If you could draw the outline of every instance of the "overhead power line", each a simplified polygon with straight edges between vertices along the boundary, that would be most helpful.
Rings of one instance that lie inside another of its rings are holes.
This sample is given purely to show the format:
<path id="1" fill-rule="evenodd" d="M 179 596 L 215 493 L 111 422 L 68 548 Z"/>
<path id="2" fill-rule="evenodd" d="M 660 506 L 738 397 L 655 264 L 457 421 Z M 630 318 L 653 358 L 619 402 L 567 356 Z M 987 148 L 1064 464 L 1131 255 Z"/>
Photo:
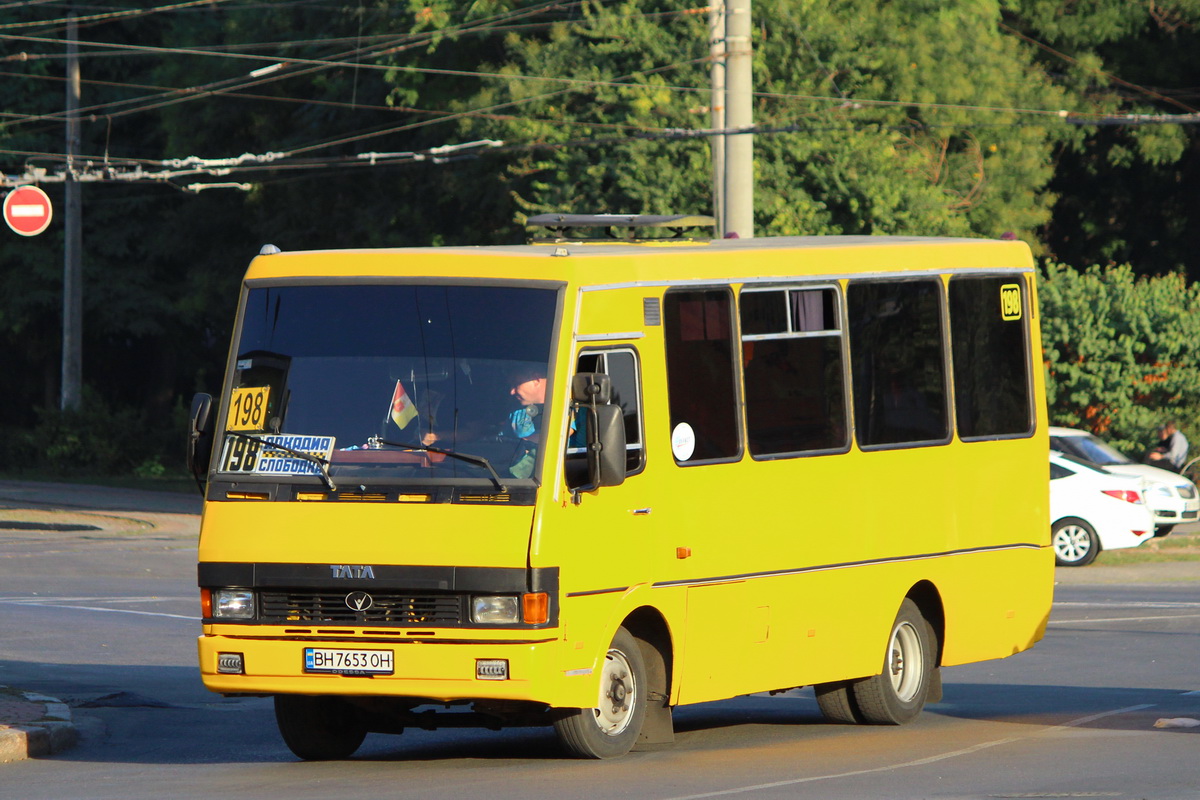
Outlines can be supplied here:
<path id="1" fill-rule="evenodd" d="M 275 171 L 303 171 L 392 166 L 421 163 L 442 164 L 477 158 L 486 152 L 501 154 L 538 150 L 609 146 L 637 141 L 660 140 L 684 140 L 737 135 L 774 135 L 790 133 L 810 133 L 820 128 L 808 122 L 784 125 L 718 129 L 669 129 L 607 137 L 585 137 L 556 142 L 509 142 L 491 139 L 445 145 L 415 151 L 367 152 L 338 157 L 301 159 L 275 152 L 220 158 L 191 157 L 142 163 L 127 161 L 107 163 L 81 158 L 72 174 L 74 180 L 89 183 L 165 183 L 192 192 L 215 188 L 234 188 L 248 190 L 253 184 L 236 182 L 176 184 L 180 178 L 203 176 L 219 178 Z M 1179 115 L 1115 115 L 1093 116 L 1072 114 L 1064 111 L 1054 115 L 1065 124 L 1080 125 L 1200 124 L 1200 113 Z M 54 171 L 44 167 L 27 169 L 22 175 L 0 175 L 0 186 L 33 183 L 61 183 L 67 179 L 67 168 Z M 36 157 L 63 158 L 56 154 L 23 153 L 6 152 Z M 892 128 L 928 129 L 940 126 L 914 124 Z M 996 123 L 1004 127 L 1017 127 L 1028 123 Z"/>
<path id="2" fill-rule="evenodd" d="M 81 23 L 112 20 L 133 17 L 139 17 L 204 5 L 211 6 L 231 1 L 229 0 L 191 0 L 183 2 L 157 7 L 142 9 L 132 9 L 82 16 L 77 16 L 73 18 L 76 23 Z M 63 18 L 44 20 L 34 22 L 0 23 L 0 30 L 59 25 L 66 25 L 69 18 Z"/>

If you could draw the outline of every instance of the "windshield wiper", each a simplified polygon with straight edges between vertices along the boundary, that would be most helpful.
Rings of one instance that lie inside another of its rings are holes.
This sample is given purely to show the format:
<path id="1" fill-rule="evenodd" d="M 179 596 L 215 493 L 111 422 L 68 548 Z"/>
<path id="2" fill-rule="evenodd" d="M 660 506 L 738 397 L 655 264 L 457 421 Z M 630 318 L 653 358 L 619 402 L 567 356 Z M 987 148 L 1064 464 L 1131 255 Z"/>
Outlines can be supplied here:
<path id="1" fill-rule="evenodd" d="M 400 443 L 378 439 L 379 444 L 416 451 L 424 451 L 442 455 L 486 468 L 498 491 L 507 493 L 508 489 L 501 480 L 499 475 L 486 457 L 447 450 L 427 445 Z"/>
<path id="2" fill-rule="evenodd" d="M 309 462 L 317 466 L 321 478 L 330 491 L 336 491 L 337 488 L 329 473 L 329 461 L 311 454 L 274 443 L 258 437 L 236 431 L 226 430 L 225 435 L 257 443 L 262 446 L 281 451 Z"/>

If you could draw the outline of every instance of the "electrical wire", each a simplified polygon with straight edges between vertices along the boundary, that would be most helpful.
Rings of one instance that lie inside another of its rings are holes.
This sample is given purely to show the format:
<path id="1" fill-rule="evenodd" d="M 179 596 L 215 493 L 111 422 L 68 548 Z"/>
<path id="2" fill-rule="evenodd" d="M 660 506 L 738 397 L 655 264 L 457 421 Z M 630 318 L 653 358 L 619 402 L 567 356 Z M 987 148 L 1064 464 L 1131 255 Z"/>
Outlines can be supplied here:
<path id="1" fill-rule="evenodd" d="M 1036 47 L 1074 66 L 1081 67 L 1101 76 L 1112 82 L 1134 90 L 1150 98 L 1173 105 L 1190 113 L 1196 113 L 1197 109 L 1158 92 L 1120 78 L 1103 70 L 1084 66 L 1080 61 L 1029 36 L 1002 22 L 997 22 L 999 28 Z"/>
<path id="2" fill-rule="evenodd" d="M 179 102 L 186 102 L 223 93 L 228 90 L 239 89 L 299 76 L 334 67 L 348 67 L 384 70 L 405 68 L 401 66 L 379 65 L 340 60 L 346 58 L 381 57 L 395 54 L 416 46 L 428 43 L 433 37 L 486 28 L 500 20 L 517 19 L 535 14 L 551 7 L 564 7 L 558 0 L 549 0 L 534 6 L 463 24 L 454 28 L 396 38 L 386 44 L 340 53 L 333 59 L 284 59 L 290 64 L 305 64 L 308 69 L 290 69 L 269 75 L 249 78 L 239 76 L 198 86 L 166 91 L 159 98 L 168 98 L 153 102 L 153 98 L 136 98 L 80 109 L 77 113 L 82 116 L 103 114 L 112 117 L 156 109 Z M 273 62 L 280 61 L 274 56 L 216 53 L 188 48 L 163 48 L 141 45 L 121 45 L 80 41 L 80 45 L 98 44 L 125 50 L 165 54 L 216 55 L 231 58 Z M 0 40 L 36 41 L 63 44 L 63 40 L 0 34 Z M 65 119 L 65 111 L 51 114 L 31 116 L 28 121 L 55 120 Z M 119 107 L 139 102 L 147 103 L 136 108 L 117 111 L 108 110 L 110 106 Z M 578 3 L 566 3 L 567 8 Z"/>
<path id="3" fill-rule="evenodd" d="M 66 24 L 71 21 L 78 23 L 105 21 L 135 17 L 139 17 L 204 5 L 211 6 L 231 1 L 229 0 L 190 0 L 170 5 L 145 9 L 131 9 L 100 14 L 81 16 L 70 16 L 63 18 L 34 22 L 0 23 L 0 30 Z M 30 5 L 26 3 L 17 5 Z"/>

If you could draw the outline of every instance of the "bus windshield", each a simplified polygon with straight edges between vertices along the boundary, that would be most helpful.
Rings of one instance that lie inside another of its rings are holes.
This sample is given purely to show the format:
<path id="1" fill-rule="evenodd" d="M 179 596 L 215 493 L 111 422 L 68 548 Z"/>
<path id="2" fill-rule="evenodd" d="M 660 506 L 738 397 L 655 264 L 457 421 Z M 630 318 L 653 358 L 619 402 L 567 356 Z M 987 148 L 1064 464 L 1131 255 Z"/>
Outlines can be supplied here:
<path id="1" fill-rule="evenodd" d="M 322 474 L 322 461 L 327 462 L 327 475 L 341 483 L 489 480 L 489 464 L 505 479 L 531 477 L 537 437 L 530 434 L 528 421 L 513 422 L 514 411 L 537 419 L 544 397 L 525 398 L 514 387 L 537 376 L 546 379 L 557 300 L 555 289 L 502 286 L 385 284 L 255 287 L 248 291 L 236 353 L 218 471 L 244 476 L 287 478 Z M 483 460 L 448 457 L 437 450 L 480 456 Z"/>

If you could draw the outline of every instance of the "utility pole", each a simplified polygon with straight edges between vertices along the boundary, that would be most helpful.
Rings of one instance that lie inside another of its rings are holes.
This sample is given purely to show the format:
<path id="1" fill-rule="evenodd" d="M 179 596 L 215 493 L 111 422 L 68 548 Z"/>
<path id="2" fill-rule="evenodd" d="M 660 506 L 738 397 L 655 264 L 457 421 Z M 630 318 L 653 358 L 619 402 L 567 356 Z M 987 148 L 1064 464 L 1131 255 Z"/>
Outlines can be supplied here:
<path id="1" fill-rule="evenodd" d="M 725 119 L 727 129 L 750 129 L 753 125 L 752 102 L 752 83 L 751 0 L 727 0 L 725 19 L 726 86 Z M 736 233 L 741 239 L 754 237 L 753 218 L 753 134 L 746 133 L 725 135 L 724 192 L 725 211 L 723 225 L 723 234 Z"/>
<path id="2" fill-rule="evenodd" d="M 74 11 L 68 15 L 67 32 L 66 130 L 66 151 L 64 257 L 62 351 L 60 408 L 65 411 L 77 409 L 81 402 L 82 380 L 82 263 L 81 186 L 75 175 L 75 161 L 80 151 L 80 125 L 78 113 L 81 91 L 81 81 L 78 54 L 78 30 Z"/>
<path id="3" fill-rule="evenodd" d="M 714 130 L 722 130 L 725 126 L 726 78 L 725 47 L 725 6 L 723 0 L 716 0 L 710 8 L 709 22 L 711 99 L 710 104 L 710 127 Z M 713 210 L 718 237 L 725 234 L 725 195 L 724 191 L 726 138 L 723 134 L 710 137 L 710 147 L 712 162 Z"/>

